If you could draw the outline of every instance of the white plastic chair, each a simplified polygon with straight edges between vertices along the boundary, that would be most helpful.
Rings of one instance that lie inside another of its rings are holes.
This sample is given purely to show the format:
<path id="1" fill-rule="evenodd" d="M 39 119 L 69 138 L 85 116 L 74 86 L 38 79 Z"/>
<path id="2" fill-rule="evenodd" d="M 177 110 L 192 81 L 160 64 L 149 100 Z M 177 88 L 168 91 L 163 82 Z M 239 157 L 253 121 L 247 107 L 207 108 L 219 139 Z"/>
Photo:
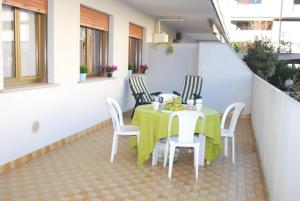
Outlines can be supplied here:
<path id="1" fill-rule="evenodd" d="M 201 131 L 198 136 L 202 135 L 203 135 L 203 131 L 205 123 L 205 118 L 203 113 L 194 111 L 178 111 L 180 112 L 175 112 L 171 115 L 169 119 L 168 130 L 168 136 L 166 146 L 164 161 L 164 166 L 166 166 L 168 150 L 170 145 L 169 165 L 169 169 L 168 176 L 170 179 L 172 175 L 172 170 L 175 151 L 176 147 L 187 147 L 194 148 L 194 160 L 195 174 L 195 178 L 198 179 L 199 156 L 200 148 L 200 141 L 199 137 L 194 135 L 195 128 L 197 121 L 199 117 L 202 119 Z M 178 136 L 170 136 L 171 134 L 172 123 L 174 116 L 178 116 L 179 122 L 179 131 Z M 204 149 L 200 149 L 204 151 L 206 150 Z"/>
<path id="2" fill-rule="evenodd" d="M 165 102 L 173 99 L 178 97 L 180 97 L 174 94 L 160 94 L 158 97 L 162 99 L 162 103 L 167 103 Z"/>
<path id="3" fill-rule="evenodd" d="M 114 158 L 114 156 L 117 152 L 118 136 L 137 136 L 137 143 L 139 146 L 139 139 L 140 131 L 138 126 L 134 125 L 124 125 L 123 120 L 123 118 L 120 106 L 119 105 L 114 99 L 110 98 L 106 98 L 106 101 L 112 118 L 112 122 L 114 130 L 112 147 L 111 156 L 111 160 L 109 161 L 113 162 Z"/>
<path id="4" fill-rule="evenodd" d="M 224 137 L 224 153 L 227 158 L 228 154 L 228 138 L 231 138 L 232 140 L 232 163 L 235 163 L 235 139 L 234 134 L 237 122 L 240 115 L 245 105 L 245 103 L 234 103 L 227 107 L 222 118 L 221 125 L 221 136 Z M 225 123 L 229 113 L 230 112 L 233 110 L 233 113 L 231 117 L 230 124 L 228 128 L 225 128 Z"/>

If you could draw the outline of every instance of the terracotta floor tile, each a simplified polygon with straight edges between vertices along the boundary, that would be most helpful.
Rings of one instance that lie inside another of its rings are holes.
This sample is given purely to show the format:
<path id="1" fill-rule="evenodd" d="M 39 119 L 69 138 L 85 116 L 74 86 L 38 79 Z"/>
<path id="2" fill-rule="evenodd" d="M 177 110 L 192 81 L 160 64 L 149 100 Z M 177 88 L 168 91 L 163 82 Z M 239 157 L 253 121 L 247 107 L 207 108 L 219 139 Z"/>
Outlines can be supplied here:
<path id="1" fill-rule="evenodd" d="M 231 164 L 231 157 L 225 158 L 222 152 L 217 160 L 210 164 L 200 168 L 198 182 L 194 178 L 193 155 L 184 150 L 180 151 L 178 162 L 174 164 L 173 177 L 170 181 L 167 177 L 167 169 L 161 166 L 151 167 L 151 161 L 147 161 L 145 165 L 139 167 L 136 162 L 137 156 L 136 150 L 129 148 L 129 137 L 119 137 L 118 152 L 113 163 L 109 163 L 112 139 L 112 126 L 108 125 L 90 134 L 50 152 L 4 174 L 0 175 L 0 201 L 52 201 L 75 201 L 79 200 L 94 201 L 175 201 L 248 201 L 267 201 L 265 190 L 259 166 L 259 162 L 256 154 L 250 120 L 240 119 L 236 130 L 237 152 L 236 164 Z M 130 119 L 126 117 L 125 119 L 128 123 Z M 228 155 L 231 156 L 231 147 Z"/>

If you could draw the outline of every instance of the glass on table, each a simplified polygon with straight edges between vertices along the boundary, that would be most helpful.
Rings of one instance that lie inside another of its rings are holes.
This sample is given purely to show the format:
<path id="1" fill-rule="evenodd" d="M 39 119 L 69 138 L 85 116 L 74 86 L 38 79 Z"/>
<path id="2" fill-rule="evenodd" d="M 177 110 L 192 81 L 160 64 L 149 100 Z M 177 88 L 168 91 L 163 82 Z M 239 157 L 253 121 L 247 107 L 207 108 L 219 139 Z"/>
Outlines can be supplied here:
<path id="1" fill-rule="evenodd" d="M 158 102 L 154 102 L 156 101 L 152 102 L 152 106 L 155 111 L 157 111 L 159 109 L 160 103 Z"/>
<path id="2" fill-rule="evenodd" d="M 190 110 L 194 110 L 194 100 L 187 100 L 187 109 Z"/>
<path id="3" fill-rule="evenodd" d="M 159 110 L 165 110 L 165 104 L 164 103 L 160 103 L 159 106 Z"/>

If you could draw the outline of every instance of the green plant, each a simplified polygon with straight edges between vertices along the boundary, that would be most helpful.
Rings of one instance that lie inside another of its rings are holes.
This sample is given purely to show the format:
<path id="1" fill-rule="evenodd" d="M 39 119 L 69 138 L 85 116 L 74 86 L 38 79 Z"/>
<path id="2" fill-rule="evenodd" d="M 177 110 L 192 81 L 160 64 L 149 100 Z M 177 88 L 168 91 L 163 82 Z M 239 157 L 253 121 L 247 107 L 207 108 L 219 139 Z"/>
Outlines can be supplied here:
<path id="1" fill-rule="evenodd" d="M 244 58 L 244 60 L 253 72 L 263 79 L 267 80 L 274 75 L 276 68 L 276 67 L 280 61 L 278 59 L 278 55 L 273 46 L 269 40 L 257 40 L 250 44 L 250 42 L 247 46 L 247 54 Z"/>
<path id="2" fill-rule="evenodd" d="M 241 48 L 238 44 L 234 43 L 232 44 L 231 44 L 234 50 L 238 53 L 241 51 Z"/>
<path id="3" fill-rule="evenodd" d="M 300 69 L 298 68 L 293 67 L 289 67 L 283 62 L 279 62 L 276 67 L 275 73 L 274 74 L 269 80 L 270 83 L 278 88 L 282 90 L 287 90 L 285 86 L 285 81 L 288 79 L 295 79 L 295 78 L 299 73 L 300 75 Z"/>
<path id="4" fill-rule="evenodd" d="M 291 47 L 292 43 L 288 41 L 280 40 L 279 47 L 278 45 L 277 52 L 280 53 L 291 53 Z"/>
<path id="5" fill-rule="evenodd" d="M 80 68 L 80 72 L 81 74 L 85 74 L 88 73 L 88 67 L 85 65 L 81 65 Z"/>
<path id="6" fill-rule="evenodd" d="M 167 49 L 167 54 L 172 54 L 174 52 L 174 48 L 172 44 L 173 43 L 169 43 Z"/>
<path id="7" fill-rule="evenodd" d="M 238 53 L 243 52 L 247 52 L 247 46 L 252 43 L 248 41 L 244 42 L 231 42 L 230 44 L 234 50 Z"/>
<path id="8" fill-rule="evenodd" d="M 133 64 L 129 64 L 128 66 L 128 70 L 133 70 L 135 67 L 135 65 Z"/>

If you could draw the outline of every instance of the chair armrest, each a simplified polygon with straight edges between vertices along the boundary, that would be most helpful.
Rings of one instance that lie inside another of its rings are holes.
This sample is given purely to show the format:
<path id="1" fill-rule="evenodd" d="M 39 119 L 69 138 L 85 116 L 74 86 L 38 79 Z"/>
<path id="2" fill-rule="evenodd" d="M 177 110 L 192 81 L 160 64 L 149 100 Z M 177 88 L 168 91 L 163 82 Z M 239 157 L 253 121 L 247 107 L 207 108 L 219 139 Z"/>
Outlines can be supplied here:
<path id="1" fill-rule="evenodd" d="M 150 93 L 150 95 L 157 96 L 161 94 L 163 92 L 152 92 L 154 93 Z"/>
<path id="2" fill-rule="evenodd" d="M 203 98 L 199 95 L 195 93 L 193 95 L 195 100 L 196 99 L 200 99 Z"/>
<path id="3" fill-rule="evenodd" d="M 144 94 L 142 91 L 141 93 L 137 93 L 133 94 L 136 98 L 136 102 L 141 103 L 140 98 L 141 100 L 141 98 Z"/>
<path id="4" fill-rule="evenodd" d="M 176 91 L 172 91 L 174 92 L 172 93 L 180 97 L 182 95 L 178 92 Z"/>

